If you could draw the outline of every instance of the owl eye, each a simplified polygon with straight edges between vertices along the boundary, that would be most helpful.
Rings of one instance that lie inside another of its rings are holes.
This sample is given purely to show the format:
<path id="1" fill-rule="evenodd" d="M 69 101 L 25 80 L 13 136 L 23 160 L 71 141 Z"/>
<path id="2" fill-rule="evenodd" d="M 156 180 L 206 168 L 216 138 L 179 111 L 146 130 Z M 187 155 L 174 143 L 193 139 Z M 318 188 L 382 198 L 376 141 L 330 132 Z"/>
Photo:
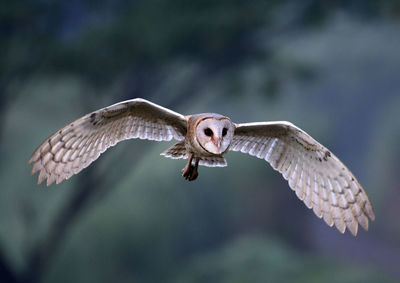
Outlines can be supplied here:
<path id="1" fill-rule="evenodd" d="M 213 131 L 209 128 L 207 128 L 204 130 L 204 134 L 207 136 L 212 136 L 213 135 Z"/>
<path id="2" fill-rule="evenodd" d="M 222 136 L 225 136 L 227 133 L 228 129 L 227 128 L 223 128 L 222 132 Z"/>

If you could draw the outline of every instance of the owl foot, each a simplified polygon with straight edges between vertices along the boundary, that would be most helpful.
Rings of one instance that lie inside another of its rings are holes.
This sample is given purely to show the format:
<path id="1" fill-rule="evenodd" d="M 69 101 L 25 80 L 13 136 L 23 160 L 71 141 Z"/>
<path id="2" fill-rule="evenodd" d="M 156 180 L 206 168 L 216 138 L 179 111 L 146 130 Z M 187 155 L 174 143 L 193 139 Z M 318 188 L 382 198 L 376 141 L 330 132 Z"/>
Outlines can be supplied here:
<path id="1" fill-rule="evenodd" d="M 198 176 L 198 167 L 199 159 L 197 158 L 195 158 L 195 162 L 194 166 L 192 163 L 193 157 L 193 155 L 191 155 L 186 165 L 182 170 L 182 175 L 186 180 L 191 181 L 195 180 Z"/>

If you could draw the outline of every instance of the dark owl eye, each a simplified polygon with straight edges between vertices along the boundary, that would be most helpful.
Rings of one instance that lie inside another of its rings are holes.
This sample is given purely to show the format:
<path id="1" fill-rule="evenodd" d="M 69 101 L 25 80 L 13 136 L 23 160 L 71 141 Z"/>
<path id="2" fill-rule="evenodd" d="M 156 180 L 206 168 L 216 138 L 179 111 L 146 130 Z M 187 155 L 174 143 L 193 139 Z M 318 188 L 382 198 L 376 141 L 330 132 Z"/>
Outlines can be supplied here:
<path id="1" fill-rule="evenodd" d="M 223 128 L 222 132 L 222 136 L 225 136 L 227 133 L 228 129 L 227 128 Z"/>
<path id="2" fill-rule="evenodd" d="M 212 136 L 213 135 L 213 131 L 209 128 L 207 128 L 204 130 L 204 134 L 207 136 Z"/>

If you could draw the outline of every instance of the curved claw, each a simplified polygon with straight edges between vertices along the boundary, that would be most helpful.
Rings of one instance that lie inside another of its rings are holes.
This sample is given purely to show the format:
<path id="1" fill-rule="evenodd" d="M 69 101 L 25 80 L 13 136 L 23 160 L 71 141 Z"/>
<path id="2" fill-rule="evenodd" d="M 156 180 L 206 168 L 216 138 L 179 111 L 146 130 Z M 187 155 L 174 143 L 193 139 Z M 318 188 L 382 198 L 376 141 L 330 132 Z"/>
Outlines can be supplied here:
<path id="1" fill-rule="evenodd" d="M 195 180 L 198 176 L 198 166 L 199 160 L 200 159 L 196 158 L 195 163 L 196 164 L 192 165 L 193 155 L 191 155 L 186 165 L 182 170 L 182 175 L 186 180 L 191 181 Z"/>

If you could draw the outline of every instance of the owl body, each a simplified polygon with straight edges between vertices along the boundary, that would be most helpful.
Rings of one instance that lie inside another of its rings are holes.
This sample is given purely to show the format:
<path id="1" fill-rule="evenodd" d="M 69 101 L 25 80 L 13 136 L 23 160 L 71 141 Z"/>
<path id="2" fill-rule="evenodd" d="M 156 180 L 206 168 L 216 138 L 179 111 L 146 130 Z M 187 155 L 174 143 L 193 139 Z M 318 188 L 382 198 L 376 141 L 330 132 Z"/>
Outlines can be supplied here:
<path id="1" fill-rule="evenodd" d="M 353 174 L 335 155 L 305 132 L 291 123 L 283 121 L 246 123 L 234 124 L 228 117 L 214 113 L 205 113 L 184 116 L 178 113 L 143 99 L 138 98 L 118 103 L 90 113 L 68 124 L 45 140 L 35 151 L 29 160 L 33 165 L 31 175 L 39 171 L 38 184 L 47 179 L 47 185 L 62 182 L 91 164 L 108 148 L 123 140 L 136 138 L 159 141 L 168 141 L 175 139 L 176 143 L 161 154 L 172 159 L 189 159 L 182 171 L 182 176 L 191 182 L 198 177 L 198 166 L 220 167 L 227 166 L 224 156 L 228 151 L 238 151 L 265 160 L 289 182 L 289 186 L 303 203 L 330 226 L 334 225 L 342 234 L 347 228 L 353 235 L 357 234 L 359 224 L 368 231 L 369 221 L 375 219 L 373 208 L 365 191 Z"/>

